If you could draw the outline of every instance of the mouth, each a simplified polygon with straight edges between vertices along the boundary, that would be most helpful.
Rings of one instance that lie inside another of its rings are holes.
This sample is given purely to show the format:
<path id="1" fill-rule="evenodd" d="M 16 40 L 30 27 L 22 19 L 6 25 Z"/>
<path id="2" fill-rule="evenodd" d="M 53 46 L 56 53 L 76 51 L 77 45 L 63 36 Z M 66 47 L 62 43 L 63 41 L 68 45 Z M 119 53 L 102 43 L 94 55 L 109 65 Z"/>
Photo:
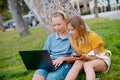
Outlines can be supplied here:
<path id="1" fill-rule="evenodd" d="M 57 30 L 57 32 L 60 32 L 62 30 Z"/>

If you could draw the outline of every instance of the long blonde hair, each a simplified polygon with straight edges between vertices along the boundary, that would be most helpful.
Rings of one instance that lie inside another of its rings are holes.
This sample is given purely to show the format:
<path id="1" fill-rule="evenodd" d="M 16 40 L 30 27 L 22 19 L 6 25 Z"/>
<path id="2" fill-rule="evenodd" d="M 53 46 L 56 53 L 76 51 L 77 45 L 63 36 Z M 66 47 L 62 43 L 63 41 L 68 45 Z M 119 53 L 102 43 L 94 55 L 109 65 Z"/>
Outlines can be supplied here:
<path id="1" fill-rule="evenodd" d="M 69 23 L 73 28 L 74 29 L 76 30 L 77 34 L 77 38 L 72 38 L 71 36 L 70 40 L 73 47 L 73 48 L 78 47 L 80 46 L 78 45 L 84 45 L 89 44 L 88 36 L 89 30 L 88 30 L 86 25 L 82 18 L 80 16 L 76 16 L 72 17 L 67 23 L 67 27 Z"/>

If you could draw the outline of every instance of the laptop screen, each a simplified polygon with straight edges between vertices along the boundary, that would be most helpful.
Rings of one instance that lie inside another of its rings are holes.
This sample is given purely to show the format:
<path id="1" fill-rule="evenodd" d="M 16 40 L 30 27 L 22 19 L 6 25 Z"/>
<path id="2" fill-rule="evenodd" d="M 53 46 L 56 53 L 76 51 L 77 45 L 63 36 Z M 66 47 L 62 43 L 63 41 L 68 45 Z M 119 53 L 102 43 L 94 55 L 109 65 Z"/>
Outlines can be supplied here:
<path id="1" fill-rule="evenodd" d="M 29 70 L 43 69 L 45 69 L 49 71 L 54 71 L 55 69 L 52 63 L 52 61 L 49 54 L 47 50 L 31 50 L 27 51 L 19 51 L 19 52 L 24 64 L 25 64 L 25 67 Z"/>

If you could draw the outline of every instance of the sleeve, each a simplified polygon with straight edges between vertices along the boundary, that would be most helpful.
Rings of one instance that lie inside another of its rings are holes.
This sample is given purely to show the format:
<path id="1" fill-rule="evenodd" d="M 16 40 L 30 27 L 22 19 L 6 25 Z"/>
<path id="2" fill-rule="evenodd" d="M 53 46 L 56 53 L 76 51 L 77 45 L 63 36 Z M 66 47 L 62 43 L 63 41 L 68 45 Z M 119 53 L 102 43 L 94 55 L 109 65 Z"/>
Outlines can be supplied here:
<path id="1" fill-rule="evenodd" d="M 90 41 L 92 49 L 94 49 L 98 47 L 100 47 L 100 52 L 103 52 L 104 50 L 104 46 L 105 44 L 101 37 L 99 36 L 94 32 L 93 31 L 90 35 Z"/>
<path id="2" fill-rule="evenodd" d="M 71 56 L 76 55 L 75 51 L 72 47 L 70 48 Z"/>
<path id="3" fill-rule="evenodd" d="M 48 51 L 50 55 L 50 48 L 49 44 L 50 46 L 49 36 L 44 44 L 44 50 L 48 50 Z"/>

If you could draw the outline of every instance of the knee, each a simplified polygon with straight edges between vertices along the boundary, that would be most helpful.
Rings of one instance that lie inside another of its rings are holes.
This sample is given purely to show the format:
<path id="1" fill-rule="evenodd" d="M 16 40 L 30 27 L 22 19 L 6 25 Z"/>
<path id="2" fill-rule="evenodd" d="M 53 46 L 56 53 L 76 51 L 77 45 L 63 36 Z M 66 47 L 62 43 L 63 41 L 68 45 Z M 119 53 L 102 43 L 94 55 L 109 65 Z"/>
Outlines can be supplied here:
<path id="1" fill-rule="evenodd" d="M 34 80 L 45 80 L 45 76 L 44 78 L 43 76 L 38 74 L 34 74 L 33 78 L 31 79 Z"/>
<path id="2" fill-rule="evenodd" d="M 73 68 L 74 67 L 77 69 L 82 69 L 83 67 L 83 61 L 77 60 L 74 62 Z"/>
<path id="3" fill-rule="evenodd" d="M 46 80 L 64 80 L 65 77 L 63 76 L 58 75 L 60 74 L 51 74 L 53 75 L 48 75 Z"/>
<path id="4" fill-rule="evenodd" d="M 86 70 L 90 68 L 92 68 L 92 66 L 89 62 L 85 62 L 83 65 L 85 71 Z"/>

